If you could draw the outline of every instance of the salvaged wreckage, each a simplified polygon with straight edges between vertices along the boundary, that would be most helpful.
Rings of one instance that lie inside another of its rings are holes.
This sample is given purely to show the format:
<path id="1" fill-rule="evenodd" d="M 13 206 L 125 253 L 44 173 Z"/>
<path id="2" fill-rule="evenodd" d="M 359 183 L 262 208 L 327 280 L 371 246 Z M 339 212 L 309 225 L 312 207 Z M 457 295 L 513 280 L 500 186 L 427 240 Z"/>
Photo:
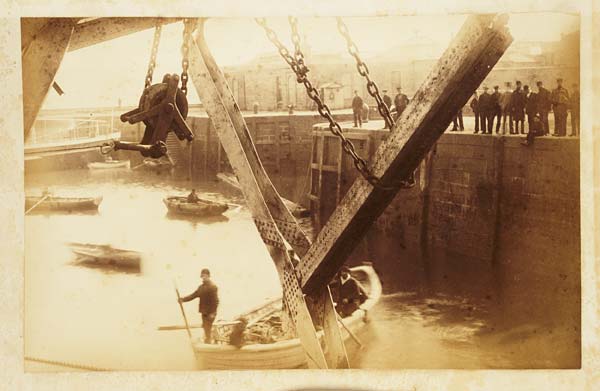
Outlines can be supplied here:
<path id="1" fill-rule="evenodd" d="M 283 46 L 265 19 L 256 19 L 284 59 L 292 69 L 334 134 L 340 138 L 344 151 L 351 156 L 360 174 L 313 242 L 304 234 L 265 172 L 245 121 L 224 76 L 212 55 L 204 35 L 205 19 L 99 18 L 88 19 L 66 18 L 22 19 L 23 80 L 25 136 L 27 136 L 66 52 L 145 29 L 156 28 L 150 63 L 139 107 L 121 116 L 121 120 L 133 123 L 143 121 L 147 129 L 140 144 L 115 142 L 99 146 L 104 153 L 117 149 L 138 151 L 148 158 L 159 158 L 168 154 L 165 143 L 166 134 L 172 130 L 180 140 L 193 140 L 193 134 L 185 121 L 187 114 L 187 82 L 190 78 L 214 126 L 241 188 L 257 228 L 275 264 L 283 290 L 282 328 L 296 343 L 293 348 L 302 355 L 308 368 L 349 368 L 343 332 L 328 285 L 367 230 L 402 189 L 413 184 L 412 173 L 445 130 L 455 114 L 467 101 L 510 45 L 512 38 L 506 27 L 508 17 L 504 15 L 473 15 L 469 17 L 400 116 L 394 121 L 380 97 L 376 84 L 370 79 L 367 66 L 361 59 L 345 25 L 338 18 L 338 28 L 348 43 L 348 51 L 357 61 L 357 70 L 367 81 L 367 88 L 378 104 L 378 109 L 390 131 L 389 136 L 379 147 L 372 162 L 368 163 L 358 156 L 328 108 L 321 100 L 308 75 L 308 67 L 300 50 L 297 19 L 290 17 L 294 54 Z M 162 24 L 184 21 L 182 76 L 175 74 L 165 75 L 161 83 L 152 84 L 152 74 Z M 239 354 L 248 354 L 242 361 L 253 362 L 252 354 L 268 354 L 270 369 L 297 366 L 298 360 L 291 364 L 279 359 L 276 350 L 265 348 L 254 351 L 248 348 Z M 208 350 L 219 350 L 219 345 L 209 348 L 192 340 L 197 355 L 206 354 Z M 235 359 L 228 366 L 226 353 L 220 367 L 235 368 Z M 236 352 L 230 345 L 224 345 L 221 349 Z M 381 292 L 376 282 L 371 282 L 373 290 Z"/>

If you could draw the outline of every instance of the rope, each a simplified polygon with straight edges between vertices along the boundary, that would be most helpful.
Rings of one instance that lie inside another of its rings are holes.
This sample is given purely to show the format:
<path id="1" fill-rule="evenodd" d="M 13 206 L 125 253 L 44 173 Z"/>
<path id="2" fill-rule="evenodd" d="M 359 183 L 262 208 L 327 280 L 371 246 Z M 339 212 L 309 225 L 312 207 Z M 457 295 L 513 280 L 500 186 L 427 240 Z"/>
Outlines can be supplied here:
<path id="1" fill-rule="evenodd" d="M 35 362 L 59 366 L 84 370 L 91 371 L 112 371 L 112 369 L 109 369 L 79 364 L 60 361 L 58 361 L 29 357 L 25 356 L 25 360 Z"/>

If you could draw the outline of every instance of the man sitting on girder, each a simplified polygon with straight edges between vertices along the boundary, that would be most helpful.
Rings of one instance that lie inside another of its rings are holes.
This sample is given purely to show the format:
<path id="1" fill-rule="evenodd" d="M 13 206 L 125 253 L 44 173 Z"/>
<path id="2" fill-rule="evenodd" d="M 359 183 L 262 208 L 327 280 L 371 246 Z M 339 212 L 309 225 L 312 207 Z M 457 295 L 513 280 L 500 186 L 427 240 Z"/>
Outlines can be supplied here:
<path id="1" fill-rule="evenodd" d="M 343 318 L 351 315 L 358 309 L 361 304 L 365 302 L 368 297 L 368 295 L 366 291 L 358 281 L 351 276 L 349 268 L 344 266 L 340 272 L 340 276 L 338 292 L 338 298 L 336 308 L 337 311 Z"/>

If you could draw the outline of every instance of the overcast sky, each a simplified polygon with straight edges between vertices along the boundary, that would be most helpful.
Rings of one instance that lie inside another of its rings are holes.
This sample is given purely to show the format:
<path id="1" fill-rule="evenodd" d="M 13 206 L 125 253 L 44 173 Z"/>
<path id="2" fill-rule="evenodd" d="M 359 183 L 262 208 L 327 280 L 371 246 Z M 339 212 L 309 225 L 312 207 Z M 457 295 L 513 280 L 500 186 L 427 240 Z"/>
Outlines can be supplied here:
<path id="1" fill-rule="evenodd" d="M 123 105 L 136 105 L 141 93 L 148 62 L 154 30 L 147 30 L 66 54 L 55 79 L 66 93 L 60 97 L 51 89 L 44 104 L 44 108 L 96 107 L 117 105 L 120 97 Z M 437 16 L 396 16 L 353 18 L 344 19 L 356 44 L 365 58 L 383 53 L 398 44 L 413 43 L 437 43 L 445 47 L 464 22 L 466 15 L 441 15 Z M 216 18 L 208 20 L 205 27 L 208 42 L 217 61 L 222 66 L 233 66 L 247 62 L 264 53 L 276 53 L 274 45 L 266 38 L 263 30 L 251 19 Z M 516 14 L 510 16 L 509 27 L 516 41 L 555 41 L 560 39 L 561 33 L 567 33 L 578 29 L 579 20 L 577 16 L 562 14 Z M 313 53 L 338 53 L 347 55 L 345 42 L 337 31 L 335 18 L 299 18 L 299 29 L 303 39 L 308 41 Z M 182 23 L 175 23 L 163 27 L 154 79 L 156 83 L 166 73 L 181 73 L 181 57 Z M 290 30 L 287 18 L 268 18 L 268 23 L 278 34 L 282 42 L 291 49 Z M 191 87 L 189 99 L 192 104 L 199 101 L 196 92 Z M 400 59 L 403 53 L 397 53 Z"/>

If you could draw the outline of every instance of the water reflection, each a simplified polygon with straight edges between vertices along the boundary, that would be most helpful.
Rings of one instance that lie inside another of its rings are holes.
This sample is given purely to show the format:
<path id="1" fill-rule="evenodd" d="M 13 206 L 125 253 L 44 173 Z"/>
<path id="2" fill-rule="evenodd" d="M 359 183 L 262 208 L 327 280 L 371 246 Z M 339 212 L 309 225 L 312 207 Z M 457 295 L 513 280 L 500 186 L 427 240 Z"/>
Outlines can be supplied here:
<path id="1" fill-rule="evenodd" d="M 25 356 L 124 370 L 195 370 L 196 362 L 185 331 L 159 331 L 158 326 L 183 324 L 173 285 L 174 280 L 183 295 L 192 291 L 200 284 L 199 271 L 208 267 L 219 290 L 221 302 L 217 319 L 227 319 L 282 294 L 275 268 L 263 244 L 240 194 L 219 183 L 193 183 L 164 176 L 157 177 L 137 170 L 123 173 L 90 173 L 86 169 L 26 176 L 26 192 L 39 192 L 48 186 L 54 193 L 74 196 L 94 194 L 105 197 L 96 213 L 32 214 L 25 217 Z M 390 284 L 379 302 L 369 314 L 370 324 L 358 333 L 364 348 L 350 340 L 347 345 L 351 367 L 356 368 L 398 369 L 405 368 L 571 368 L 579 364 L 578 332 L 560 324 L 542 324 L 536 321 L 516 326 L 501 318 L 498 304 L 488 299 L 426 290 L 397 291 L 396 285 Z M 98 243 L 139 251 L 142 255 L 142 265 L 138 273 L 78 263 L 67 242 Z M 162 198 L 172 195 L 186 195 L 193 186 L 203 198 L 234 205 L 221 216 L 205 219 L 167 214 Z M 201 322 L 196 303 L 184 305 L 191 324 Z M 26 370 L 65 370 L 27 361 Z M 302 228 L 311 233 L 310 218 L 301 220 Z M 393 278 L 398 270 L 381 277 Z"/>

